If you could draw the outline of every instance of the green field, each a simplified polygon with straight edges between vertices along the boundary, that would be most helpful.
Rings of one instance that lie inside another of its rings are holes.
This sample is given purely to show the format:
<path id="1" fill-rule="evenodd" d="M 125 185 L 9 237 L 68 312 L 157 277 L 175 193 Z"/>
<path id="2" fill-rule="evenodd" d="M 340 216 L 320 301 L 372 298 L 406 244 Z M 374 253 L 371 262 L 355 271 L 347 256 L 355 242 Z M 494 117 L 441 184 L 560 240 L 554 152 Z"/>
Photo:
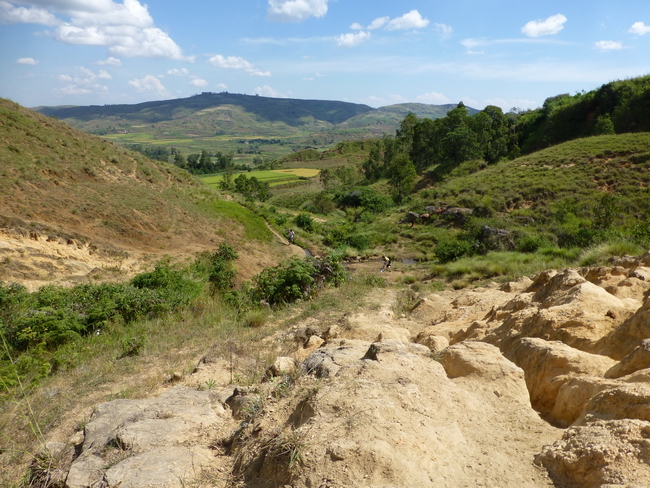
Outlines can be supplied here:
<path id="1" fill-rule="evenodd" d="M 266 171 L 254 171 L 243 173 L 248 177 L 254 177 L 261 181 L 269 183 L 270 186 L 275 186 L 280 184 L 284 184 L 289 182 L 307 178 L 313 178 L 319 174 L 319 170 L 307 168 L 296 168 L 294 169 L 268 170 Z M 202 182 L 211 187 L 216 188 L 218 187 L 218 183 L 222 180 L 223 175 L 212 175 L 199 178 Z"/>

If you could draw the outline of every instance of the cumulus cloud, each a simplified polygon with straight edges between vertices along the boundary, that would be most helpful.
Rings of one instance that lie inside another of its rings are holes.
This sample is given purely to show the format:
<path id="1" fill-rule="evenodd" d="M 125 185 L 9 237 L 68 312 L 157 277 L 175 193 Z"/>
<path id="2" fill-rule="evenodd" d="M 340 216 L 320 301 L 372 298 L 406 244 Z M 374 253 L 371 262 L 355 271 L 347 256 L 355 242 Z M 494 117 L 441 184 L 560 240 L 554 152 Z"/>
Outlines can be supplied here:
<path id="1" fill-rule="evenodd" d="M 440 93 L 435 92 L 431 92 L 416 97 L 418 101 L 425 103 L 432 104 L 446 104 L 451 102 L 447 97 Z"/>
<path id="2" fill-rule="evenodd" d="M 241 69 L 253 76 L 272 76 L 269 71 L 264 72 L 256 68 L 249 62 L 240 57 L 232 56 L 225 57 L 219 54 L 211 57 L 208 61 L 212 65 L 219 68 L 230 69 Z"/>
<path id="3" fill-rule="evenodd" d="M 157 77 L 151 75 L 147 75 L 143 78 L 139 79 L 135 79 L 128 81 L 128 84 L 140 92 L 151 92 L 161 96 L 168 96 L 169 94 L 168 90 L 163 86 L 161 82 Z"/>
<path id="4" fill-rule="evenodd" d="M 222 90 L 226 90 L 227 89 L 227 85 L 223 83 L 218 83 L 215 87 Z"/>
<path id="5" fill-rule="evenodd" d="M 193 78 L 190 82 L 191 85 L 198 87 L 204 87 L 208 85 L 208 83 L 206 80 L 196 77 L 197 78 Z"/>
<path id="6" fill-rule="evenodd" d="M 357 45 L 368 40 L 371 36 L 370 32 L 362 31 L 356 33 L 350 33 L 344 34 L 338 37 L 337 42 L 339 46 L 344 47 L 352 47 Z"/>
<path id="7" fill-rule="evenodd" d="M 637 22 L 633 24 L 629 30 L 629 32 L 635 34 L 639 35 L 643 35 L 649 32 L 650 32 L 650 26 L 646 26 L 643 22 Z"/>
<path id="8" fill-rule="evenodd" d="M 76 67 L 76 73 L 72 75 L 66 74 L 61 74 L 57 76 L 58 80 L 66 85 L 53 91 L 69 95 L 82 95 L 94 93 L 100 93 L 108 91 L 108 87 L 102 84 L 99 80 L 108 80 L 112 78 L 110 74 L 104 70 L 100 70 L 98 74 L 85 67 Z"/>
<path id="9" fill-rule="evenodd" d="M 25 57 L 27 58 L 21 58 L 17 60 L 16 59 L 16 64 L 29 65 L 36 65 L 40 62 L 30 57 Z"/>
<path id="10" fill-rule="evenodd" d="M 521 30 L 526 36 L 535 37 L 557 34 L 564 28 L 564 23 L 566 23 L 567 19 L 564 15 L 560 14 L 551 16 L 544 20 L 531 21 L 525 24 L 525 25 Z"/>
<path id="11" fill-rule="evenodd" d="M 275 98 L 283 98 L 283 96 L 274 90 L 274 89 L 267 85 L 263 85 L 265 86 L 257 87 L 254 91 L 254 93 L 258 95 L 263 96 Z"/>
<path id="12" fill-rule="evenodd" d="M 383 27 L 390 19 L 389 17 L 385 16 L 381 17 L 374 20 L 369 24 L 368 29 L 371 30 L 377 29 Z"/>
<path id="13" fill-rule="evenodd" d="M 0 23 L 33 23 L 37 24 L 54 26 L 64 23 L 50 12 L 45 9 L 34 7 L 28 7 L 16 6 L 9 2 L 5 1 L 0 1 Z"/>
<path id="14" fill-rule="evenodd" d="M 169 75 L 182 76 L 188 76 L 189 74 L 189 70 L 185 68 L 181 68 L 181 69 L 174 68 L 167 71 L 168 76 Z"/>
<path id="15" fill-rule="evenodd" d="M 622 42 L 614 41 L 599 41 L 595 43 L 595 48 L 602 51 L 618 50 L 623 49 L 623 45 Z"/>
<path id="16" fill-rule="evenodd" d="M 192 58 L 184 56 L 180 47 L 163 31 L 156 27 L 146 5 L 141 4 L 138 0 L 123 0 L 122 4 L 111 0 L 32 0 L 30 4 L 39 4 L 40 7 L 20 7 L 16 3 L 27 3 L 21 0 L 0 0 L 0 21 L 15 23 L 36 23 L 45 25 L 56 26 L 51 34 L 53 38 L 61 42 L 73 44 L 105 46 L 113 54 L 132 57 L 156 57 L 191 60 Z"/>
<path id="17" fill-rule="evenodd" d="M 321 18 L 327 13 L 328 7 L 328 0 L 269 0 L 268 16 L 270 19 L 282 22 L 299 22 L 311 17 Z"/>
<path id="18" fill-rule="evenodd" d="M 100 65 L 115 66 L 120 66 L 122 65 L 121 60 L 114 57 L 110 57 L 105 60 L 101 60 L 96 62 L 96 64 Z"/>
<path id="19" fill-rule="evenodd" d="M 431 22 L 423 17 L 417 10 L 413 10 L 400 17 L 392 19 L 386 24 L 386 30 L 396 30 L 417 29 L 424 28 Z"/>

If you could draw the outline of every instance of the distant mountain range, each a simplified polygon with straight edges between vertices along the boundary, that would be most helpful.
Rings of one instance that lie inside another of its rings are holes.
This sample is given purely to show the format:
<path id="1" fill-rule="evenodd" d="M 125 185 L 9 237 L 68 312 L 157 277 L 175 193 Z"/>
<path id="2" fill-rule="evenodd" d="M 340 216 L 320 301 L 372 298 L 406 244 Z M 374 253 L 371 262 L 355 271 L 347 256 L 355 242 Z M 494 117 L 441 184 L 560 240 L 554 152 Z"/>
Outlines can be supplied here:
<path id="1" fill-rule="evenodd" d="M 377 135 L 394 132 L 406 115 L 413 113 L 420 118 L 442 118 L 457 104 L 433 105 L 413 103 L 392 105 L 374 109 L 368 105 L 337 101 L 286 99 L 227 93 L 204 93 L 186 98 L 147 102 L 136 104 L 36 107 L 34 111 L 63 120 L 75 127 L 91 133 L 108 133 L 126 130 L 136 132 L 148 132 L 155 135 L 207 137 L 217 135 L 278 137 L 327 131 L 334 131 L 341 135 L 360 136 Z M 470 115 L 478 111 L 470 108 Z"/>

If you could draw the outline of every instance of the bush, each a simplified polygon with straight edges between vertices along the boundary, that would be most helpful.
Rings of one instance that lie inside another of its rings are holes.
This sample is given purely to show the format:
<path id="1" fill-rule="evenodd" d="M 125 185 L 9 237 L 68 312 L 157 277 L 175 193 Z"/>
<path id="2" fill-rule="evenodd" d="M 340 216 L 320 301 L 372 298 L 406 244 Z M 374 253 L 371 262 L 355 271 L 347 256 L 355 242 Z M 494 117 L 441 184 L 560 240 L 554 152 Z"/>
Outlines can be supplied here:
<path id="1" fill-rule="evenodd" d="M 254 303 L 258 303 L 263 300 L 272 305 L 284 305 L 300 299 L 308 299 L 313 297 L 319 289 L 327 284 L 339 285 L 346 279 L 347 275 L 344 268 L 337 259 L 330 257 L 320 260 L 309 258 L 301 259 L 295 256 L 275 267 L 266 269 L 253 278 L 253 287 L 250 294 Z"/>
<path id="2" fill-rule="evenodd" d="M 446 240 L 438 243 L 434 249 L 434 254 L 441 263 L 446 263 L 454 261 L 464 256 L 471 256 L 473 253 L 473 246 L 469 241 L 463 240 Z"/>
<path id="3" fill-rule="evenodd" d="M 256 301 L 264 300 L 273 305 L 283 305 L 299 299 L 311 297 L 316 292 L 314 275 L 316 270 L 310 261 L 294 257 L 273 268 L 267 268 L 258 275 L 254 277 L 254 283 L 255 287 L 254 294 Z"/>
<path id="4" fill-rule="evenodd" d="M 309 215 L 305 213 L 301 213 L 295 217 L 295 221 L 296 225 L 300 228 L 308 232 L 313 232 L 315 228 L 314 222 L 313 218 Z"/>

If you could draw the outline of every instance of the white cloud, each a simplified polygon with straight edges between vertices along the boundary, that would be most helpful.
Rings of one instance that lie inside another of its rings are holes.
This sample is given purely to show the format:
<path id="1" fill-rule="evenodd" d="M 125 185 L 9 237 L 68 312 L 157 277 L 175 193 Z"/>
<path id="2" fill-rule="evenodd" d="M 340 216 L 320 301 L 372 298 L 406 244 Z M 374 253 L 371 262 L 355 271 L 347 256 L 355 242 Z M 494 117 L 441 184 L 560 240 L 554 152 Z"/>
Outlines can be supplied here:
<path id="1" fill-rule="evenodd" d="M 181 69 L 174 68 L 167 71 L 168 76 L 169 75 L 182 76 L 188 76 L 189 74 L 189 70 L 185 68 L 181 68 Z"/>
<path id="2" fill-rule="evenodd" d="M 328 7 L 328 0 L 269 0 L 268 15 L 270 19 L 282 22 L 299 22 L 311 17 L 321 18 L 327 13 Z"/>
<path id="3" fill-rule="evenodd" d="M 114 57 L 110 57 L 105 60 L 97 61 L 96 64 L 101 65 L 116 66 L 120 66 L 122 65 L 121 60 Z"/>
<path id="4" fill-rule="evenodd" d="M 33 7 L 18 7 L 6 1 L 0 1 L 0 23 L 32 23 L 44 25 L 58 25 L 63 22 L 45 9 Z"/>
<path id="5" fill-rule="evenodd" d="M 417 100 L 423 103 L 434 104 L 446 104 L 451 102 L 447 97 L 440 93 L 435 92 L 431 92 L 423 95 L 417 96 Z"/>
<path id="6" fill-rule="evenodd" d="M 649 32 L 650 32 L 650 26 L 646 26 L 643 22 L 637 22 L 633 24 L 629 30 L 629 32 L 634 34 L 643 35 Z"/>
<path id="7" fill-rule="evenodd" d="M 436 30 L 437 31 L 443 35 L 443 37 L 450 37 L 453 31 L 453 28 L 444 24 L 438 23 L 434 23 L 434 26 Z"/>
<path id="8" fill-rule="evenodd" d="M 190 82 L 191 85 L 198 87 L 204 87 L 208 85 L 208 83 L 206 80 L 199 78 L 193 78 Z"/>
<path id="9" fill-rule="evenodd" d="M 271 76 L 271 73 L 267 71 L 263 72 L 256 68 L 249 62 L 240 57 L 232 56 L 225 57 L 221 55 L 214 55 L 207 61 L 214 66 L 219 68 L 230 69 L 241 69 L 253 76 Z"/>
<path id="10" fill-rule="evenodd" d="M 423 18 L 417 10 L 413 10 L 400 17 L 388 21 L 385 29 L 390 30 L 420 29 L 425 27 L 431 22 L 428 20 Z"/>
<path id="11" fill-rule="evenodd" d="M 623 45 L 622 42 L 614 41 L 599 41 L 595 43 L 595 48 L 602 51 L 617 50 L 623 49 Z"/>
<path id="12" fill-rule="evenodd" d="M 190 60 L 193 58 L 184 56 L 180 47 L 163 31 L 156 27 L 146 4 L 142 4 L 137 0 L 123 0 L 122 4 L 111 0 L 31 0 L 30 4 L 38 4 L 44 8 L 30 7 L 19 7 L 15 5 L 20 0 L 0 1 L 0 21 L 9 22 L 28 22 L 56 26 L 51 36 L 58 41 L 73 44 L 106 46 L 111 53 L 131 57 L 156 57 Z"/>
<path id="13" fill-rule="evenodd" d="M 104 70 L 100 70 L 97 74 L 85 67 L 76 67 L 77 73 L 75 75 L 63 74 L 58 75 L 57 79 L 66 85 L 53 91 L 60 93 L 71 95 L 80 95 L 104 92 L 108 91 L 108 87 L 100 83 L 100 80 L 108 80 L 112 78 L 110 74 Z"/>
<path id="14" fill-rule="evenodd" d="M 564 23 L 568 20 L 563 14 L 557 14 L 552 16 L 551 16 L 544 20 L 531 21 L 525 24 L 525 25 L 521 30 L 521 32 L 530 37 L 536 37 L 555 34 L 559 33 L 564 27 Z"/>
<path id="15" fill-rule="evenodd" d="M 354 22 L 350 27 L 350 29 L 355 30 L 359 30 L 363 29 L 362 25 L 358 23 Z"/>
<path id="16" fill-rule="evenodd" d="M 226 90 L 227 89 L 227 85 L 223 83 L 218 83 L 215 87 L 222 90 Z"/>
<path id="17" fill-rule="evenodd" d="M 390 19 L 390 18 L 386 16 L 375 19 L 371 23 L 367 28 L 370 30 L 372 30 L 383 27 Z"/>
<path id="18" fill-rule="evenodd" d="M 258 95 L 263 96 L 275 98 L 284 98 L 283 96 L 274 90 L 274 89 L 267 85 L 263 85 L 265 86 L 257 87 L 254 91 L 254 93 Z"/>
<path id="19" fill-rule="evenodd" d="M 21 58 L 17 60 L 16 59 L 16 64 L 29 65 L 36 65 L 40 62 L 33 58 L 29 57 L 25 58 Z"/>
<path id="20" fill-rule="evenodd" d="M 350 33 L 344 34 L 338 37 L 337 40 L 338 45 L 344 47 L 352 47 L 357 45 L 366 41 L 371 37 L 371 32 L 361 31 L 358 33 Z"/>
<path id="21" fill-rule="evenodd" d="M 140 92 L 152 92 L 158 95 L 163 96 L 168 96 L 169 94 L 168 90 L 164 87 L 159 79 L 154 76 L 150 75 L 146 75 L 143 79 L 135 79 L 128 81 L 128 84 Z"/>

